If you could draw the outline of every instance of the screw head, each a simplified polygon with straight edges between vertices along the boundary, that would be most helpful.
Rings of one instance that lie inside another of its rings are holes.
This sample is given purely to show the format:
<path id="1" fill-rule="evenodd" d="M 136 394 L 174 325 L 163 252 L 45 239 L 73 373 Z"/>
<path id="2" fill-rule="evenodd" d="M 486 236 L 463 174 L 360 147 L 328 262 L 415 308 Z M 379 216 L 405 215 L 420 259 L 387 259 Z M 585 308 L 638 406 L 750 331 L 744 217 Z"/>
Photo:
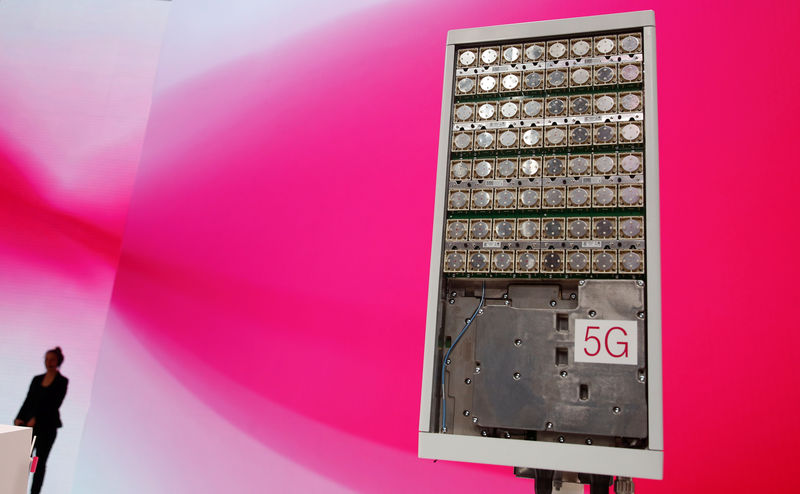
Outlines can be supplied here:
<path id="1" fill-rule="evenodd" d="M 586 282 L 585 280 L 580 280 L 579 282 L 579 286 L 584 286 Z"/>
<path id="2" fill-rule="evenodd" d="M 612 408 L 612 412 L 617 415 L 621 413 L 621 408 L 617 406 L 615 406 Z"/>
<path id="3" fill-rule="evenodd" d="M 553 427 L 553 423 L 551 422 L 547 422 L 546 425 L 546 429 L 551 430 Z"/>
<path id="4" fill-rule="evenodd" d="M 642 311 L 641 311 L 637 313 L 637 318 L 642 319 L 644 319 L 645 315 L 646 314 Z"/>
<path id="5" fill-rule="evenodd" d="M 479 374 L 481 370 L 481 367 L 480 366 L 476 366 L 474 372 L 475 374 Z"/>
<path id="6" fill-rule="evenodd" d="M 442 433 L 446 433 L 447 431 L 447 427 L 445 426 L 443 426 L 441 430 Z"/>
<path id="7" fill-rule="evenodd" d="M 508 299 L 508 294 L 506 293 L 504 293 L 502 297 L 504 299 Z"/>
<path id="8" fill-rule="evenodd" d="M 478 313 L 478 315 L 483 315 L 484 311 L 485 310 L 481 308 Z"/>
<path id="9" fill-rule="evenodd" d="M 510 433 L 506 431 L 504 434 L 505 439 L 506 438 L 510 438 L 511 437 Z"/>
<path id="10" fill-rule="evenodd" d="M 510 303 L 510 301 L 509 300 L 505 300 L 504 303 L 504 305 L 508 306 Z"/>
<path id="11" fill-rule="evenodd" d="M 590 317 L 594 318 L 596 315 L 597 314 L 595 310 L 590 310 L 588 314 Z"/>
<path id="12" fill-rule="evenodd" d="M 477 416 L 473 416 L 472 421 L 474 423 L 478 423 L 478 418 Z"/>
<path id="13" fill-rule="evenodd" d="M 551 307 L 555 307 L 557 304 L 557 302 L 555 300 L 551 300 L 549 303 L 549 304 Z"/>
<path id="14" fill-rule="evenodd" d="M 562 370 L 560 373 L 560 375 L 563 379 L 564 378 L 568 376 L 568 372 L 566 370 Z"/>
<path id="15" fill-rule="evenodd" d="M 464 416 L 467 417 L 470 415 L 470 410 L 464 410 L 463 413 Z"/>
<path id="16" fill-rule="evenodd" d="M 519 339 L 515 339 L 514 342 L 514 346 L 518 347 L 521 346 L 522 341 Z"/>
<path id="17" fill-rule="evenodd" d="M 513 379 L 518 381 L 519 379 L 520 381 L 521 376 L 519 372 L 515 372 L 513 375 Z"/>
<path id="18" fill-rule="evenodd" d="M 455 297 L 457 296 L 457 292 L 454 291 L 450 293 L 451 297 Z"/>
<path id="19" fill-rule="evenodd" d="M 449 299 L 449 304 L 454 304 L 455 300 L 453 299 Z"/>
<path id="20" fill-rule="evenodd" d="M 570 293 L 569 299 L 570 298 L 572 300 L 576 300 L 577 296 L 576 293 Z"/>
<path id="21" fill-rule="evenodd" d="M 565 437 L 563 436 L 559 436 L 558 438 L 558 442 L 560 443 L 564 443 L 565 441 Z"/>
<path id="22" fill-rule="evenodd" d="M 447 360 L 446 358 L 446 365 L 450 365 L 451 361 L 452 360 L 448 358 Z"/>
<path id="23" fill-rule="evenodd" d="M 472 383 L 470 382 L 472 382 L 470 378 L 467 378 L 463 381 L 468 385 Z"/>
<path id="24" fill-rule="evenodd" d="M 644 374 L 642 374 L 638 376 L 638 381 L 643 383 L 644 381 L 645 383 L 646 378 Z"/>
<path id="25" fill-rule="evenodd" d="M 585 442 L 586 442 L 587 445 L 591 445 L 593 442 L 591 438 L 587 438 Z"/>
<path id="26" fill-rule="evenodd" d="M 637 285 L 641 287 L 644 286 L 644 281 L 642 280 L 637 280 Z"/>
<path id="27" fill-rule="evenodd" d="M 482 436 L 485 437 L 489 434 L 487 432 L 486 430 L 482 430 L 481 433 Z"/>

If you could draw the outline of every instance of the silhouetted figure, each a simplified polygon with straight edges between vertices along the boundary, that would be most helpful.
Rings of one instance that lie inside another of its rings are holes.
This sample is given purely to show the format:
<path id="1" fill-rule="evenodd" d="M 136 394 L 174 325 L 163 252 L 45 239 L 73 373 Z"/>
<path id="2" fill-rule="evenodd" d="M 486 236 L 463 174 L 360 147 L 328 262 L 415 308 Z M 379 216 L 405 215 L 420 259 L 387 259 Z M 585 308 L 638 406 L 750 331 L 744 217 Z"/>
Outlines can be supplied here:
<path id="1" fill-rule="evenodd" d="M 40 494 L 46 467 L 46 463 L 57 434 L 57 429 L 62 427 L 59 411 L 67 390 L 68 379 L 60 374 L 59 368 L 63 362 L 64 358 L 61 348 L 57 347 L 46 352 L 44 361 L 46 369 L 45 374 L 35 376 L 31 382 L 27 396 L 15 420 L 15 425 L 31 427 L 36 438 L 35 449 L 39 459 L 31 488 L 31 494 Z"/>

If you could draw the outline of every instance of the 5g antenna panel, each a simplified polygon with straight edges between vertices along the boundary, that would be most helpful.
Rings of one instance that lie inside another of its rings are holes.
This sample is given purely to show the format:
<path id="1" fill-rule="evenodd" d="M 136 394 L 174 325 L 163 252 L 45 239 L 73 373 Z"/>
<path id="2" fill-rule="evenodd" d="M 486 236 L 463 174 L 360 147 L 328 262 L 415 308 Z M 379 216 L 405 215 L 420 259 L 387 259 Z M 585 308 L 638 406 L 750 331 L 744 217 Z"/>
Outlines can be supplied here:
<path id="1" fill-rule="evenodd" d="M 505 465 L 546 471 L 661 479 L 663 462 L 657 117 L 654 13 L 647 11 L 449 31 L 447 43 L 419 430 L 419 457 Z"/>

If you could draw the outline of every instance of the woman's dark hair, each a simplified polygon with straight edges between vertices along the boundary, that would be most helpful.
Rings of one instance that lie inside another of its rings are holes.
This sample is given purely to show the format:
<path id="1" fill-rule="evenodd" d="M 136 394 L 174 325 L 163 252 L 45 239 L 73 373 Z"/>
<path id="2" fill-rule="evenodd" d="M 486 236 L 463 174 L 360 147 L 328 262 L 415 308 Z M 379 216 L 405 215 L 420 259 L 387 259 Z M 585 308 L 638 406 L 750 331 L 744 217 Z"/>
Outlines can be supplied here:
<path id="1" fill-rule="evenodd" d="M 64 356 L 62 351 L 60 347 L 58 346 L 54 348 L 47 351 L 46 353 L 52 353 L 56 355 L 57 361 L 59 367 L 61 366 L 64 360 Z"/>

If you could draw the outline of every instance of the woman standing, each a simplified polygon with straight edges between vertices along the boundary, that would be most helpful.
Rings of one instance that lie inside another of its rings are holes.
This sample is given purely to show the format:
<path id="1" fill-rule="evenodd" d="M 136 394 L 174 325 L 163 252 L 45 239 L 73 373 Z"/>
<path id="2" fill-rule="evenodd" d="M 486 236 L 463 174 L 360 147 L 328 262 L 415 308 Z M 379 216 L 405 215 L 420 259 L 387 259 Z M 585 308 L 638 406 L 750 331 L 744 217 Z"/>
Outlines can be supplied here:
<path id="1" fill-rule="evenodd" d="M 15 425 L 31 427 L 36 438 L 35 448 L 36 454 L 39 458 L 31 489 L 31 494 L 39 494 L 42 486 L 47 460 L 56 437 L 57 429 L 62 427 L 59 411 L 67 390 L 68 379 L 60 374 L 59 368 L 65 359 L 60 346 L 46 352 L 44 361 L 46 369 L 45 374 L 35 376 L 31 382 L 27 396 L 15 420 Z"/>

